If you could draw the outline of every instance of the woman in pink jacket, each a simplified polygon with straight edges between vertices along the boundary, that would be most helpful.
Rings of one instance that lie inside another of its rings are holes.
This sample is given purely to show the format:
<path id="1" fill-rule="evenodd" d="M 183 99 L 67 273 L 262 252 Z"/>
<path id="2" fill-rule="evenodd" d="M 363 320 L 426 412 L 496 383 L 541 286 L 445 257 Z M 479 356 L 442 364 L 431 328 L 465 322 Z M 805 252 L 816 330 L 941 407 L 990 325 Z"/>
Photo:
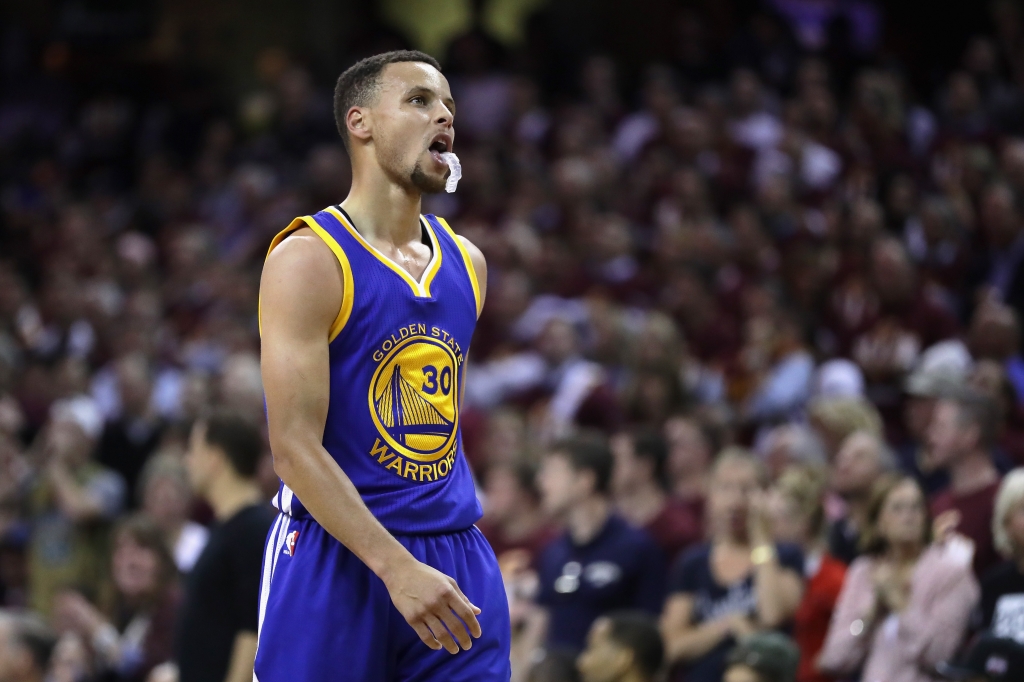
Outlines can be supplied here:
<path id="1" fill-rule="evenodd" d="M 878 480 L 869 507 L 868 526 L 862 539 L 864 554 L 850 566 L 827 637 L 818 661 L 819 670 L 839 676 L 850 675 L 862 668 L 861 682 L 932 682 L 936 663 L 953 658 L 963 639 L 971 612 L 979 598 L 979 588 L 971 570 L 972 549 L 965 539 L 953 535 L 939 543 L 931 543 L 931 526 L 923 493 L 913 478 L 893 476 Z"/>

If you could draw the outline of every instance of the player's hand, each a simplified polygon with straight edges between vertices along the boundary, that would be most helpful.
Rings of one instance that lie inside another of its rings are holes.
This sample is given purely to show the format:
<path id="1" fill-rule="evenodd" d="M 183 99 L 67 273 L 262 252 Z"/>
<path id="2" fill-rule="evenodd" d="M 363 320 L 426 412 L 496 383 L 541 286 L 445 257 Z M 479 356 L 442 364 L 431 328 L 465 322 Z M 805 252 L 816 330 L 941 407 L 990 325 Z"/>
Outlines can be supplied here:
<path id="1" fill-rule="evenodd" d="M 423 563 L 413 560 L 408 565 L 394 572 L 385 582 L 394 605 L 426 645 L 435 650 L 443 648 L 453 655 L 463 649 L 471 649 L 472 639 L 481 635 L 481 628 L 476 617 L 481 611 L 469 601 L 452 578 Z"/>

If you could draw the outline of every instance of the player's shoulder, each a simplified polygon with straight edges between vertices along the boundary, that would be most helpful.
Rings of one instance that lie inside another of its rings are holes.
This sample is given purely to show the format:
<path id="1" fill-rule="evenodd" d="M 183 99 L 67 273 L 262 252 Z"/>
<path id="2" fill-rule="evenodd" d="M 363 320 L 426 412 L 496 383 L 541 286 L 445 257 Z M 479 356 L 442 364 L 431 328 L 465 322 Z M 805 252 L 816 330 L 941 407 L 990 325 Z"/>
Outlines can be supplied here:
<path id="1" fill-rule="evenodd" d="M 334 262 L 335 258 L 329 246 L 310 227 L 302 227 L 289 234 L 273 247 L 268 255 L 264 268 L 265 272 L 282 269 L 301 274 L 306 271 L 308 275 L 319 275 L 322 268 L 336 269 Z"/>

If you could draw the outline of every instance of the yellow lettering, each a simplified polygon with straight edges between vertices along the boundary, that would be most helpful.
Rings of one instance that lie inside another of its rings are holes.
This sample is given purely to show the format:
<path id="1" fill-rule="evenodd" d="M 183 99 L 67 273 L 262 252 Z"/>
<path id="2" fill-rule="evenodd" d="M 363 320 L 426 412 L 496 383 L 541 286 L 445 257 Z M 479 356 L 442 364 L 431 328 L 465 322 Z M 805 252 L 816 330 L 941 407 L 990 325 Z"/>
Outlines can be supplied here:
<path id="1" fill-rule="evenodd" d="M 406 460 L 405 465 L 405 469 L 402 477 L 410 478 L 411 476 L 412 480 L 417 480 L 417 476 L 419 469 L 419 465 L 412 461 Z"/>
<path id="2" fill-rule="evenodd" d="M 433 463 L 430 465 L 434 475 L 434 479 L 439 480 L 440 479 L 440 475 L 439 475 L 436 463 Z"/>
<path id="3" fill-rule="evenodd" d="M 399 457 L 395 457 L 386 467 L 386 469 L 395 469 L 398 473 L 398 475 L 402 475 L 402 466 L 403 460 Z"/>
<path id="4" fill-rule="evenodd" d="M 418 326 L 418 330 L 419 334 L 424 335 L 426 334 L 426 325 L 422 323 L 420 323 L 416 326 Z"/>
<path id="5" fill-rule="evenodd" d="M 390 337 L 393 342 L 397 345 L 399 343 L 400 339 L 396 339 L 394 334 L 391 334 Z"/>
<path id="6" fill-rule="evenodd" d="M 382 360 L 384 356 L 382 351 L 378 350 L 374 352 L 373 356 L 373 360 L 378 362 Z"/>
<path id="7" fill-rule="evenodd" d="M 370 453 L 369 453 L 371 457 L 375 457 L 381 454 L 387 454 L 387 445 L 381 442 L 380 438 L 375 438 L 375 442 L 371 449 Z"/>
<path id="8" fill-rule="evenodd" d="M 406 327 L 402 327 L 399 331 L 399 335 L 401 339 L 406 339 L 409 335 L 409 331 Z"/>
<path id="9" fill-rule="evenodd" d="M 393 344 L 391 340 L 385 340 L 382 345 L 382 348 L 385 352 L 390 350 L 393 346 Z"/>
<path id="10" fill-rule="evenodd" d="M 434 337 L 438 337 L 440 336 L 440 332 L 439 328 L 435 326 L 436 327 L 431 327 L 431 335 Z"/>
<path id="11" fill-rule="evenodd" d="M 458 343 L 456 341 L 455 345 L 455 349 L 456 353 L 461 353 L 461 349 Z"/>
<path id="12" fill-rule="evenodd" d="M 447 476 L 450 470 L 450 464 L 447 459 L 443 459 L 437 463 L 438 472 L 440 476 Z"/>
<path id="13" fill-rule="evenodd" d="M 419 468 L 420 475 L 419 480 L 422 481 L 424 480 L 433 481 L 433 472 L 430 464 L 422 464 Z"/>
<path id="14" fill-rule="evenodd" d="M 462 364 L 464 359 L 463 354 L 462 356 L 461 354 L 457 356 L 457 362 L 460 366 Z"/>

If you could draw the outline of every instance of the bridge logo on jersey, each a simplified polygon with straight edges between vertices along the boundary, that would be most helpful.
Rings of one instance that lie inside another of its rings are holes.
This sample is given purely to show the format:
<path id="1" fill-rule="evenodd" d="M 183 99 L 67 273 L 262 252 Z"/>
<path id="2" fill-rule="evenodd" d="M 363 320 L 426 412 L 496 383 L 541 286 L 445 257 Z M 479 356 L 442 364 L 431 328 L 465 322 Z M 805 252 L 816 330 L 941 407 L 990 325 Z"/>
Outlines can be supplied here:
<path id="1" fill-rule="evenodd" d="M 447 474 L 452 465 L 458 426 L 459 368 L 462 358 L 461 350 L 451 336 L 436 327 L 428 329 L 423 325 L 411 325 L 403 328 L 373 354 L 378 365 L 371 381 L 368 398 L 371 416 L 380 436 L 372 449 L 372 454 L 401 475 L 419 480 L 433 480 Z M 418 465 L 435 462 L 448 460 L 439 472 L 437 465 Z M 409 461 L 394 464 L 393 459 Z M 386 446 L 388 452 L 380 454 Z"/>

